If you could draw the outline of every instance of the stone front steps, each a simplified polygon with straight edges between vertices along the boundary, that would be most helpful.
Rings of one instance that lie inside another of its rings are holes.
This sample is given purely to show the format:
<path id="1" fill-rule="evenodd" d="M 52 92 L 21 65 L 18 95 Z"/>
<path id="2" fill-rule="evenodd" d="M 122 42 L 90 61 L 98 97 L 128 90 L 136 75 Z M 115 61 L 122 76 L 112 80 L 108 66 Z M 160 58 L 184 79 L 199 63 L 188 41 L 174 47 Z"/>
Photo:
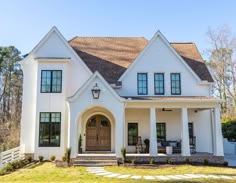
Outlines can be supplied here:
<path id="1" fill-rule="evenodd" d="M 80 166 L 93 167 L 97 167 L 110 166 L 117 165 L 117 160 L 107 159 L 89 159 L 85 160 L 87 159 L 82 160 L 76 159 L 73 164 L 75 166 Z"/>
<path id="2" fill-rule="evenodd" d="M 115 155 L 111 154 L 81 154 L 76 157 L 78 158 L 73 159 L 73 165 L 76 166 L 80 166 L 95 167 L 99 167 L 108 166 L 117 165 L 117 159 Z"/>

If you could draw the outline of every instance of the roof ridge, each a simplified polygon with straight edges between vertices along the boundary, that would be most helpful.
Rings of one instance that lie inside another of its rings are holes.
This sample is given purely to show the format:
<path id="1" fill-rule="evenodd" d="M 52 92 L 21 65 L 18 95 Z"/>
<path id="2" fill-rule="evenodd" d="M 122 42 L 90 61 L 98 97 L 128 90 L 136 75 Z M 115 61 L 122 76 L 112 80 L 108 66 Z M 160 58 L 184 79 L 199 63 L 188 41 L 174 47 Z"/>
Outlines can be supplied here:
<path id="1" fill-rule="evenodd" d="M 70 42 L 79 37 L 77 36 L 74 37 L 68 40 L 68 42 Z"/>
<path id="2" fill-rule="evenodd" d="M 131 36 L 133 37 L 125 36 L 76 36 L 71 39 L 67 41 L 71 41 L 77 38 L 129 38 L 134 39 L 141 38 L 147 40 L 149 39 L 147 39 L 143 36 Z"/>
<path id="3" fill-rule="evenodd" d="M 170 44 L 194 44 L 195 46 L 195 43 L 193 42 L 170 42 Z"/>

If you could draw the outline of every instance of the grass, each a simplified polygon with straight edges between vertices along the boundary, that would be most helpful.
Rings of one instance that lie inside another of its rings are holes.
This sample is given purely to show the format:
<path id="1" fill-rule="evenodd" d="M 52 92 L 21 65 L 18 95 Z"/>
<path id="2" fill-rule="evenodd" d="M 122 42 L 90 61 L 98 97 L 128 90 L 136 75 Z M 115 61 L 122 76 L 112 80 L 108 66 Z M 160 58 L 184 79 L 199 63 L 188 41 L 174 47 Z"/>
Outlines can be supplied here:
<path id="1" fill-rule="evenodd" d="M 124 166 L 116 167 L 105 167 L 106 170 L 111 172 L 127 174 L 144 175 L 168 175 L 187 174 L 205 174 L 224 175 L 236 175 L 236 169 L 232 168 L 223 167 L 203 166 L 182 165 L 163 165 L 161 166 L 156 168 L 150 169 L 146 169 L 135 167 L 136 168 L 128 167 L 122 167 Z"/>
<path id="2" fill-rule="evenodd" d="M 63 182 L 90 183 L 88 182 L 95 183 L 101 183 L 99 182 L 106 183 L 134 183 L 138 180 L 126 179 L 106 178 L 99 176 L 94 175 L 87 172 L 85 167 L 79 167 L 61 168 L 55 167 L 55 164 L 47 162 L 43 163 L 38 163 L 23 169 L 21 169 L 10 174 L 2 176 L 0 176 L 0 182 L 3 183 L 7 182 L 22 183 L 26 183 L 35 182 L 39 183 L 50 182 Z M 106 170 L 113 172 L 121 172 L 126 174 L 149 175 L 154 175 L 163 174 L 161 175 L 170 174 L 193 173 L 198 173 L 223 174 L 227 174 L 229 175 L 236 174 L 236 169 L 226 168 L 202 167 L 193 167 L 189 165 L 184 166 L 169 167 L 165 167 L 156 169 L 142 169 L 119 167 L 106 167 Z M 196 179 L 192 180 L 185 180 L 181 181 L 177 180 L 171 181 L 165 181 L 165 183 L 172 183 L 176 182 L 191 183 L 205 182 L 210 183 L 220 183 L 224 182 L 232 183 L 236 181 L 234 180 L 210 179 Z M 137 182 L 141 183 L 158 182 L 158 180 L 153 181 L 141 179 Z"/>

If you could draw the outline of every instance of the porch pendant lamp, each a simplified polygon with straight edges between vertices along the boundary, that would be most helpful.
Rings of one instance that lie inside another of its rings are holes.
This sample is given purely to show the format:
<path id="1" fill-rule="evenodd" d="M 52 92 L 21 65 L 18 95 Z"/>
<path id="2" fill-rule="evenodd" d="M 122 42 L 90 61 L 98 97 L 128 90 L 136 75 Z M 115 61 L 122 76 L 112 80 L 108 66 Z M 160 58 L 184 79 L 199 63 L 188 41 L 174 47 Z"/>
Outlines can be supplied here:
<path id="1" fill-rule="evenodd" d="M 90 91 L 92 91 L 93 99 L 99 99 L 100 91 L 101 91 L 97 84 L 98 83 L 96 83 L 92 90 Z"/>

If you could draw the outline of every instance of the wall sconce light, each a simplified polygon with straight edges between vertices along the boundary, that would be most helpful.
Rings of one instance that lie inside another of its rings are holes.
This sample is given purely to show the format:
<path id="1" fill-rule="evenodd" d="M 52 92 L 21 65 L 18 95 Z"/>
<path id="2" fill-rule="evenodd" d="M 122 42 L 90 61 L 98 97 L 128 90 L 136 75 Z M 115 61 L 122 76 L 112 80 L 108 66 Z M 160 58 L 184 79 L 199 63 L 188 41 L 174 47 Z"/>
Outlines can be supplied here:
<path id="1" fill-rule="evenodd" d="M 92 91 L 93 99 L 99 99 L 101 89 L 100 91 L 100 89 L 97 84 L 98 83 L 96 83 L 92 90 L 90 91 Z"/>

